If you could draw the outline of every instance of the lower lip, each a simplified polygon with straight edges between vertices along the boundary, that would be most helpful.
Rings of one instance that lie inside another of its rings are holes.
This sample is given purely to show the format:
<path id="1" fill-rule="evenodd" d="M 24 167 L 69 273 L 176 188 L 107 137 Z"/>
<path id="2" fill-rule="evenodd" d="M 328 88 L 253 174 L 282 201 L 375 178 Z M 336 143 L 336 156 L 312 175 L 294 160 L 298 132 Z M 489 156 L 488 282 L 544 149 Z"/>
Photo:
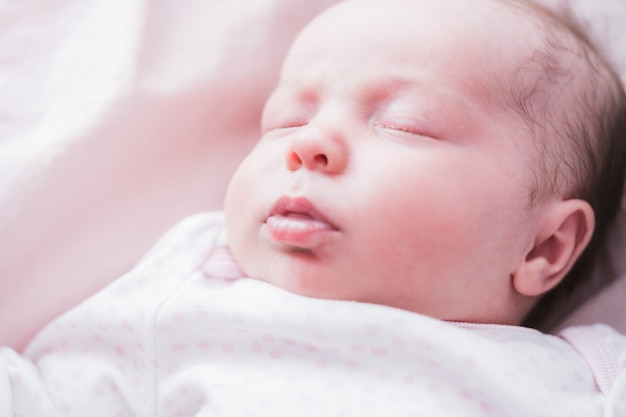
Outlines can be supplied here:
<path id="1" fill-rule="evenodd" d="M 312 249 L 321 244 L 326 242 L 336 234 L 337 229 L 325 222 L 304 216 L 289 216 L 273 215 L 268 218 L 265 223 L 272 243 L 305 249 Z"/>

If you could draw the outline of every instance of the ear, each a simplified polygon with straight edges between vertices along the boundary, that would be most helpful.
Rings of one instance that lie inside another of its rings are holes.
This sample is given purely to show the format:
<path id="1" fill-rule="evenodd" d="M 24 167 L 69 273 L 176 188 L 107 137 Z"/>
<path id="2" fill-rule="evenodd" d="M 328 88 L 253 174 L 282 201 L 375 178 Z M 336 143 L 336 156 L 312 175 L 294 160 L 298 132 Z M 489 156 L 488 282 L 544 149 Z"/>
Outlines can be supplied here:
<path id="1" fill-rule="evenodd" d="M 538 296 L 545 293 L 558 285 L 571 268 L 589 242 L 593 233 L 595 222 L 594 211 L 586 201 L 576 199 L 548 202 L 540 221 L 534 244 L 527 254 L 525 259 L 517 270 L 512 274 L 513 286 L 518 293 L 528 296 Z"/>

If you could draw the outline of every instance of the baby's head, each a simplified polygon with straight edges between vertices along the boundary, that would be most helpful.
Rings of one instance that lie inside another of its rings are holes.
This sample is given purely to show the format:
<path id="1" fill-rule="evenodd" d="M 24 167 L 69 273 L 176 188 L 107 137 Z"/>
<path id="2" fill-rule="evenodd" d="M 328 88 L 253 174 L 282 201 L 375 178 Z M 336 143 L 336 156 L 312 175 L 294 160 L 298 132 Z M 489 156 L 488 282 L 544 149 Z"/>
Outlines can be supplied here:
<path id="1" fill-rule="evenodd" d="M 542 297 L 560 284 L 592 238 L 594 226 L 603 233 L 618 207 L 623 179 L 624 141 L 613 132 L 624 127 L 624 97 L 616 77 L 581 36 L 543 10 L 520 1 L 414 0 L 347 0 L 330 9 L 308 25 L 295 42 L 283 66 L 278 87 L 267 102 L 263 117 L 263 137 L 235 173 L 227 194 L 225 208 L 229 240 L 233 254 L 245 273 L 301 295 L 375 303 L 405 309 L 447 320 L 519 324 Z"/>

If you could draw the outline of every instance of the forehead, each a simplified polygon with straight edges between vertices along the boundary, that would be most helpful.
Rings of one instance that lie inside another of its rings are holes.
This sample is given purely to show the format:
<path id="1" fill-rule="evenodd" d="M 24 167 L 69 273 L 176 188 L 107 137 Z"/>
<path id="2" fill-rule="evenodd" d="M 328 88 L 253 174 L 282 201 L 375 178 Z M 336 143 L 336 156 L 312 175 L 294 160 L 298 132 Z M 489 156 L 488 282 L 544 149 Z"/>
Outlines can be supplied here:
<path id="1" fill-rule="evenodd" d="M 300 42 L 310 47 L 320 43 L 326 46 L 337 41 L 370 44 L 389 47 L 415 47 L 418 41 L 441 47 L 451 47 L 458 42 L 491 48 L 497 44 L 508 44 L 510 49 L 514 44 L 514 39 L 502 39 L 503 32 L 510 32 L 511 23 L 503 20 L 512 20 L 505 12 L 509 9 L 499 2 L 492 0 L 439 0 L 435 1 L 423 0 L 344 0 L 321 14 L 308 25 L 300 36 Z M 303 39 L 314 42 L 307 44 Z M 454 39 L 456 42 L 443 42 Z"/>
<path id="2" fill-rule="evenodd" d="M 521 55 L 528 51 L 531 36 L 520 32 L 531 32 L 521 24 L 516 23 L 515 15 L 506 9 L 500 2 L 492 0 L 440 0 L 436 1 L 420 0 L 345 0 L 319 16 L 304 30 L 294 44 L 282 70 L 289 75 L 302 77 L 307 73 L 322 74 L 325 70 L 336 77 L 342 75 L 348 80 L 355 76 L 355 71 L 382 74 L 389 71 L 404 72 L 406 77 L 428 71 L 439 74 L 442 81 L 450 76 L 466 87 L 476 87 L 490 82 L 489 77 L 496 75 L 506 80 L 506 73 L 513 70 Z"/>
<path id="3" fill-rule="evenodd" d="M 518 79 L 519 69 L 543 45 L 543 34 L 539 32 L 536 22 L 527 8 L 511 6 L 507 0 L 344 0 L 321 15 L 305 28 L 292 47 L 283 67 L 279 89 L 288 85 L 331 86 L 337 91 L 361 90 L 363 95 L 385 94 L 387 86 L 396 79 L 417 87 L 422 99 L 438 101 L 430 104 L 433 109 L 455 108 L 458 115 L 467 109 L 468 124 L 470 117 L 487 131 L 506 131 L 506 135 L 527 155 L 536 151 L 532 133 L 524 127 L 519 108 L 515 105 L 526 84 Z"/>

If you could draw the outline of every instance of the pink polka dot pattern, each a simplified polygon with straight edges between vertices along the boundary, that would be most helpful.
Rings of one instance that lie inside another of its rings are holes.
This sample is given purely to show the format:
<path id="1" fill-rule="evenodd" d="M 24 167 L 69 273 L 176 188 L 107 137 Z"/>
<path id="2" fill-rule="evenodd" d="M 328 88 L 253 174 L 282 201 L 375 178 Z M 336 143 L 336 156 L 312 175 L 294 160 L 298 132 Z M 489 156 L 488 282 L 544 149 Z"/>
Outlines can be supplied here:
<path id="1" fill-rule="evenodd" d="M 603 328 L 591 327 L 587 336 L 578 333 L 579 340 L 598 339 L 601 346 L 610 346 L 601 358 L 614 360 L 610 378 L 599 386 L 592 353 L 586 354 L 573 332 L 569 339 L 543 335 L 531 330 L 513 327 L 446 323 L 400 310 L 367 304 L 310 299 L 291 294 L 263 282 L 242 277 L 224 245 L 221 217 L 206 215 L 189 219 L 164 238 L 136 269 L 47 327 L 25 353 L 34 366 L 7 349 L 0 351 L 0 416 L 5 395 L 11 395 L 14 416 L 147 416 L 177 417 L 208 416 L 324 416 L 339 417 L 388 416 L 392 417 L 431 416 L 559 417 L 626 416 L 626 341 Z"/>

